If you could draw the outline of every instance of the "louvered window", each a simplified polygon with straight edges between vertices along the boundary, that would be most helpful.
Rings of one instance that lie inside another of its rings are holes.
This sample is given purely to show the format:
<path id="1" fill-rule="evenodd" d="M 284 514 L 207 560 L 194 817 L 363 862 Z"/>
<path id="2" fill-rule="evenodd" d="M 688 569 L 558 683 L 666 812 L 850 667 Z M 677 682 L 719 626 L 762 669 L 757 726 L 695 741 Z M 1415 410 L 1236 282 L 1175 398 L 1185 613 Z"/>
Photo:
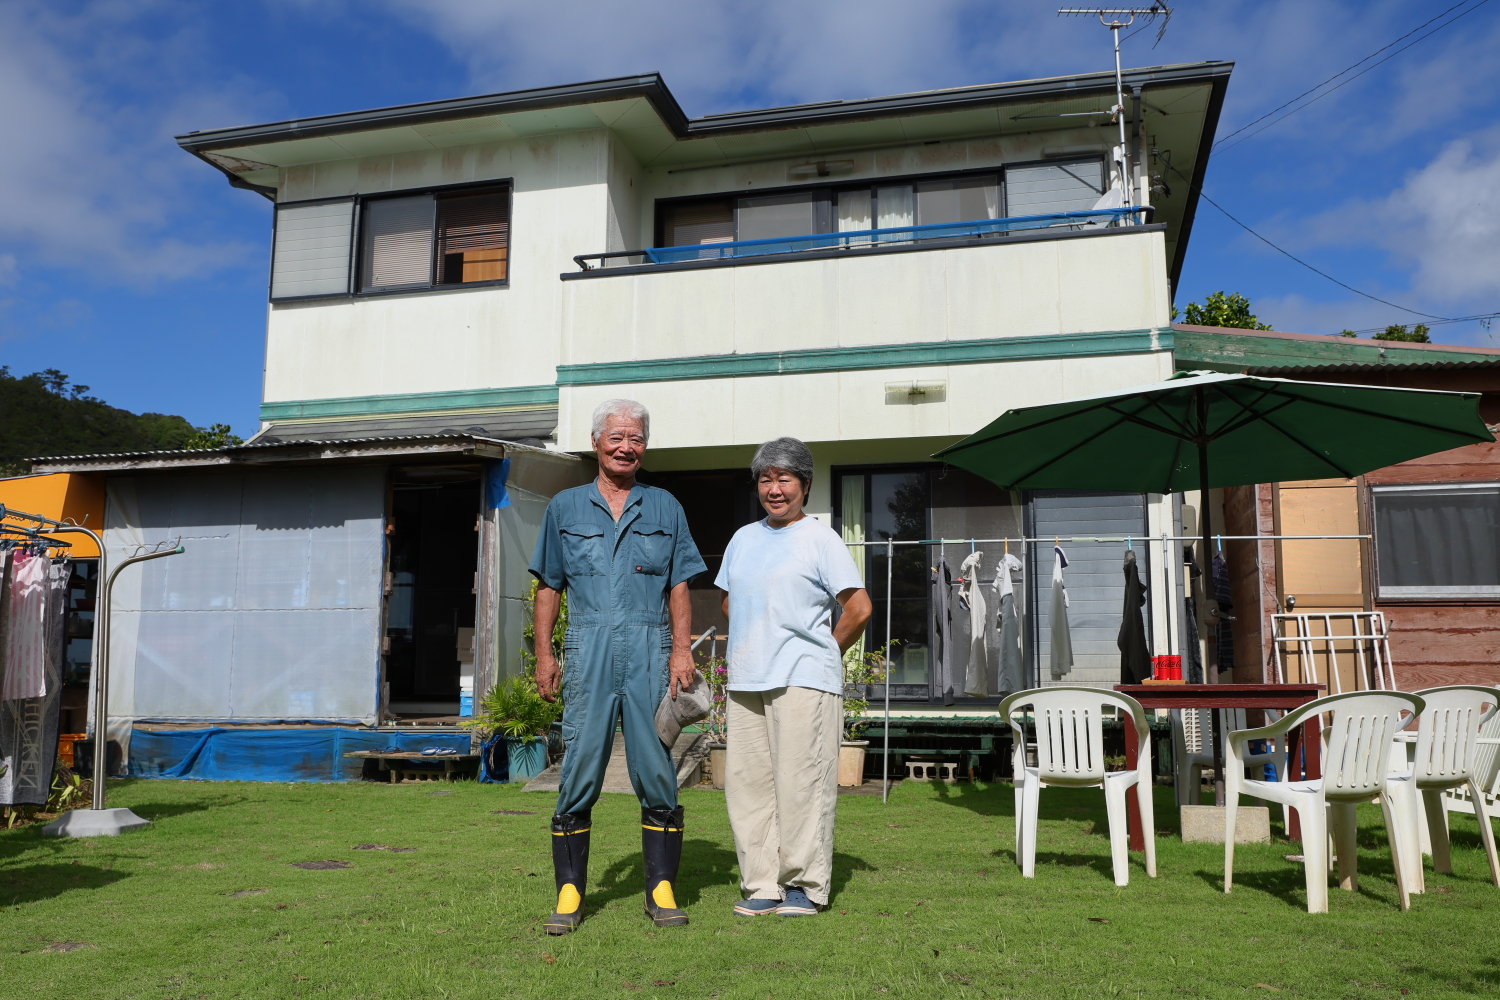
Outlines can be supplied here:
<path id="1" fill-rule="evenodd" d="M 436 207 L 436 232 L 438 263 L 437 285 L 449 285 L 503 280 L 507 277 L 508 219 L 508 197 L 504 191 L 439 197 Z"/>
<path id="2" fill-rule="evenodd" d="M 419 196 L 370 200 L 364 205 L 361 290 L 401 290 L 427 287 L 432 283 L 434 198 L 429 193 Z"/>
<path id="3" fill-rule="evenodd" d="M 348 294 L 354 199 L 345 199 L 277 205 L 271 283 L 272 300 Z"/>
<path id="4" fill-rule="evenodd" d="M 1105 192 L 1103 162 L 1100 158 L 1079 161 L 1008 168 L 1005 173 L 1006 216 L 1014 217 L 1090 210 Z"/>

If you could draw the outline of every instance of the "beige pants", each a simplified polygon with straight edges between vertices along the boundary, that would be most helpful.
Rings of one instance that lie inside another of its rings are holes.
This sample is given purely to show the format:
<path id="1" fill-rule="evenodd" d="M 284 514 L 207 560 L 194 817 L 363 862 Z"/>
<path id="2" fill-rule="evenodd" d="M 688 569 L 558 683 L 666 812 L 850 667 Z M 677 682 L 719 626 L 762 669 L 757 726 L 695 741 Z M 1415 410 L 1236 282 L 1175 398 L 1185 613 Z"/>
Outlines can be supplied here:
<path id="1" fill-rule="evenodd" d="M 729 692 L 725 788 L 727 805 L 741 872 L 741 886 L 747 898 L 782 899 L 782 886 L 801 886 L 813 902 L 826 906 L 830 887 L 837 788 L 837 765 L 842 733 L 842 700 L 839 695 L 801 687 L 785 687 L 763 692 Z"/>

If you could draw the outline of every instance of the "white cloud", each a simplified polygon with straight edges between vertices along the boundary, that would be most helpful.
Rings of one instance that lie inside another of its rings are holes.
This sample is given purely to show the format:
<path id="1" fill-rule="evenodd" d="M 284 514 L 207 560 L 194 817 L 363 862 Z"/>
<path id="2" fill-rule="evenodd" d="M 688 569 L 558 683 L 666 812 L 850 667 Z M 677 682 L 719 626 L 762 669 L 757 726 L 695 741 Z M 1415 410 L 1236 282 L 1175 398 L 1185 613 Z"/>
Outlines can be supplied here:
<path id="1" fill-rule="evenodd" d="M 171 235 L 183 231 L 192 188 L 202 183 L 201 170 L 171 142 L 172 126 L 205 112 L 239 118 L 233 88 L 191 81 L 191 29 L 181 26 L 163 38 L 150 38 L 134 21 L 163 13 L 185 25 L 189 20 L 168 3 L 95 3 L 67 12 L 38 2 L 0 4 L 0 133 L 8 137 L 0 161 L 0 242 L 14 270 L 16 260 L 63 270 L 86 284 L 145 284 L 206 273 L 243 258 L 248 248 L 221 240 Z"/>

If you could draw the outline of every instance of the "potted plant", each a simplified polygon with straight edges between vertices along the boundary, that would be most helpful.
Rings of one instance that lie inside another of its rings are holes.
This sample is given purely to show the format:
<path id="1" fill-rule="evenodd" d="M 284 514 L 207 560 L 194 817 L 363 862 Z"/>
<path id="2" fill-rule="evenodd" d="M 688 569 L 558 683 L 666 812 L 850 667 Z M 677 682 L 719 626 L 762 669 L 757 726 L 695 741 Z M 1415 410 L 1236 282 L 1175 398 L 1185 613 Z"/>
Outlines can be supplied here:
<path id="1" fill-rule="evenodd" d="M 884 683 L 888 668 L 887 646 L 878 650 L 864 651 L 862 642 L 851 648 L 843 657 L 843 738 L 840 749 L 838 768 L 838 783 L 843 786 L 858 786 L 863 784 L 864 765 L 868 741 L 860 739 L 869 723 L 867 718 L 869 685 Z"/>
<path id="2" fill-rule="evenodd" d="M 720 790 L 724 789 L 725 759 L 727 744 L 727 661 L 721 657 L 712 657 L 702 663 L 701 670 L 712 695 L 710 714 L 703 722 L 703 726 L 709 737 L 709 763 L 710 777 L 713 787 Z"/>
<path id="3" fill-rule="evenodd" d="M 556 702 L 547 702 L 537 693 L 534 617 L 537 582 L 533 579 L 523 603 L 526 617 L 521 654 L 522 673 L 493 685 L 476 707 L 476 716 L 462 724 L 477 731 L 485 743 L 497 737 L 505 740 L 509 764 L 509 781 L 527 780 L 545 770 L 549 764 L 546 732 L 562 715 L 563 705 L 560 695 Z M 567 608 L 564 594 L 551 638 L 553 653 L 565 670 L 563 643 L 567 625 Z"/>

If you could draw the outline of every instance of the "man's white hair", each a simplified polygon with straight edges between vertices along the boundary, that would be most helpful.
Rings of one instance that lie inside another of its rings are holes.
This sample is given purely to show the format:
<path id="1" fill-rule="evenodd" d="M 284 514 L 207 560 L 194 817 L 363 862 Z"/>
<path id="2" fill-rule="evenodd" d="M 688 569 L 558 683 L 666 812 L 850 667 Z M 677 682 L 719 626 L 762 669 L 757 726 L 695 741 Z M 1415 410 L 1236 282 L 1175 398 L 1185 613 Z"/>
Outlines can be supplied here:
<path id="1" fill-rule="evenodd" d="M 641 404 L 634 400 L 617 398 L 607 400 L 599 404 L 593 412 L 592 418 L 591 439 L 596 440 L 603 432 L 610 416 L 615 416 L 641 424 L 642 437 L 649 441 L 649 427 L 650 419 L 648 410 Z"/>

